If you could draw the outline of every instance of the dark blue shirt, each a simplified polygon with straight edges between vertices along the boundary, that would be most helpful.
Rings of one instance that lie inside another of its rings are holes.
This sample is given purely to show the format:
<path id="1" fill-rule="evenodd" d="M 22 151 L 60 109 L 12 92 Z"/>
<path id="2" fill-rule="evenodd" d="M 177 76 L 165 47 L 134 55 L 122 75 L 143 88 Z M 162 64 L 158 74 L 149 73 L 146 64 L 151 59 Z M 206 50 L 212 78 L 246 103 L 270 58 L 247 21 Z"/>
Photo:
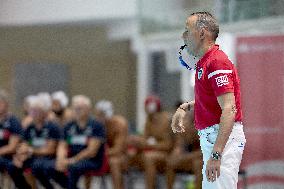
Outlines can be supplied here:
<path id="1" fill-rule="evenodd" d="M 9 115 L 4 121 L 0 122 L 0 147 L 2 147 L 8 144 L 9 143 L 9 139 L 11 135 L 17 135 L 21 136 L 22 134 L 22 130 L 21 125 L 19 121 L 15 116 L 11 115 Z"/>
<path id="2" fill-rule="evenodd" d="M 28 127 L 24 132 L 24 140 L 26 141 L 32 146 L 36 148 L 38 148 L 42 147 L 46 145 L 47 140 L 59 140 L 60 138 L 60 130 L 58 126 L 55 123 L 51 122 L 45 122 L 43 126 L 39 129 L 37 129 L 33 123 L 30 125 Z"/>
<path id="3" fill-rule="evenodd" d="M 90 118 L 87 123 L 86 127 L 82 130 L 75 121 L 68 123 L 64 128 L 62 139 L 67 142 L 69 150 L 69 156 L 73 156 L 77 154 L 86 148 L 88 144 L 88 140 L 92 138 L 95 138 L 101 141 L 101 145 L 98 150 L 97 155 L 93 158 L 92 159 L 96 161 L 102 161 L 104 152 L 104 144 L 106 140 L 105 131 L 103 125 L 91 118 Z"/>

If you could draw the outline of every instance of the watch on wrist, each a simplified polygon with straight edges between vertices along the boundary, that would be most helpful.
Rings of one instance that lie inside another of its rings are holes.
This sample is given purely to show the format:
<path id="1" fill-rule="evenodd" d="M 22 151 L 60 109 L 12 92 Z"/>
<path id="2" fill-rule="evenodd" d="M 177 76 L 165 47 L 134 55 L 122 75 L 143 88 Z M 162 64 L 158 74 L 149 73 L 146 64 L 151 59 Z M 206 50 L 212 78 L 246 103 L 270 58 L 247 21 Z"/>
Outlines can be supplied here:
<path id="1" fill-rule="evenodd" d="M 211 154 L 211 158 L 214 160 L 220 160 L 221 158 L 221 153 L 217 152 L 212 152 Z"/>

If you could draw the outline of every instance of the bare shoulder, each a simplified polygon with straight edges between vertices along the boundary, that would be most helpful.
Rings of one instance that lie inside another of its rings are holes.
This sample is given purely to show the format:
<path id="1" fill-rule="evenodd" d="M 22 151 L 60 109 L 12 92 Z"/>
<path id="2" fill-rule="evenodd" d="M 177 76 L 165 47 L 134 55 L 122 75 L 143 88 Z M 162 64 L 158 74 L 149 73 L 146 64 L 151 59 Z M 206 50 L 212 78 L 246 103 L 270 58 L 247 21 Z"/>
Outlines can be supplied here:
<path id="1" fill-rule="evenodd" d="M 64 114 L 66 117 L 72 117 L 73 113 L 71 109 L 70 108 L 66 108 L 68 109 L 65 109 Z"/>
<path id="2" fill-rule="evenodd" d="M 159 118 L 164 120 L 168 120 L 170 117 L 170 113 L 169 113 L 165 111 L 159 113 Z"/>
<path id="3" fill-rule="evenodd" d="M 68 122 L 73 120 L 73 113 L 71 109 L 70 108 L 66 108 L 68 109 L 65 109 L 64 114 L 64 118 L 65 122 Z"/>
<path id="4" fill-rule="evenodd" d="M 49 121 L 53 121 L 57 119 L 56 118 L 55 112 L 54 114 L 51 110 L 50 112 L 48 112 L 47 118 Z"/>
<path id="5" fill-rule="evenodd" d="M 114 124 L 119 125 L 119 128 L 123 130 L 124 129 L 128 129 L 128 123 L 126 119 L 126 118 L 121 115 L 114 115 L 112 118 L 113 125 Z"/>

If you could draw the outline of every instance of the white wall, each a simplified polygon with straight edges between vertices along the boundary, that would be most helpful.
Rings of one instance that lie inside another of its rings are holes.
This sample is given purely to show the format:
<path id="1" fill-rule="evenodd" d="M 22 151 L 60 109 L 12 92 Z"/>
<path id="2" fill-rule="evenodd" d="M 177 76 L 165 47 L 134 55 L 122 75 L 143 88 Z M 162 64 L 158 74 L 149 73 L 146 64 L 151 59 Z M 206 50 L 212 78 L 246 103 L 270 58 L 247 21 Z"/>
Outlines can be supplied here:
<path id="1" fill-rule="evenodd" d="M 138 13 L 137 2 L 139 0 L 113 0 L 109 1 L 93 0 L 1 0 L 0 5 L 0 25 L 24 25 L 41 24 L 60 23 L 65 22 L 88 21 L 103 21 L 111 19 L 118 19 L 133 18 Z"/>

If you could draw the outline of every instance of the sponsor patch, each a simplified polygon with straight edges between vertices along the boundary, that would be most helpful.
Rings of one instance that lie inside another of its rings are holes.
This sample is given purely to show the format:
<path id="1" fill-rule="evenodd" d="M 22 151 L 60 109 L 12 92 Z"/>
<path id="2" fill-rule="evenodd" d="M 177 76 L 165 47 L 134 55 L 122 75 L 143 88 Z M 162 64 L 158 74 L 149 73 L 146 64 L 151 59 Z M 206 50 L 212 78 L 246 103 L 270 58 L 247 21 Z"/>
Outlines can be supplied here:
<path id="1" fill-rule="evenodd" d="M 202 79 L 201 78 L 203 74 L 203 69 L 201 68 L 198 72 L 198 79 Z"/>
<path id="2" fill-rule="evenodd" d="M 229 84 L 229 81 L 227 75 L 222 75 L 224 76 L 220 76 L 215 78 L 217 86 L 219 87 Z"/>
<path id="3" fill-rule="evenodd" d="M 34 139 L 33 137 L 31 144 L 32 142 L 32 146 L 37 147 L 41 147 L 45 146 L 47 141 L 46 140 L 45 138 L 35 137 Z"/>

